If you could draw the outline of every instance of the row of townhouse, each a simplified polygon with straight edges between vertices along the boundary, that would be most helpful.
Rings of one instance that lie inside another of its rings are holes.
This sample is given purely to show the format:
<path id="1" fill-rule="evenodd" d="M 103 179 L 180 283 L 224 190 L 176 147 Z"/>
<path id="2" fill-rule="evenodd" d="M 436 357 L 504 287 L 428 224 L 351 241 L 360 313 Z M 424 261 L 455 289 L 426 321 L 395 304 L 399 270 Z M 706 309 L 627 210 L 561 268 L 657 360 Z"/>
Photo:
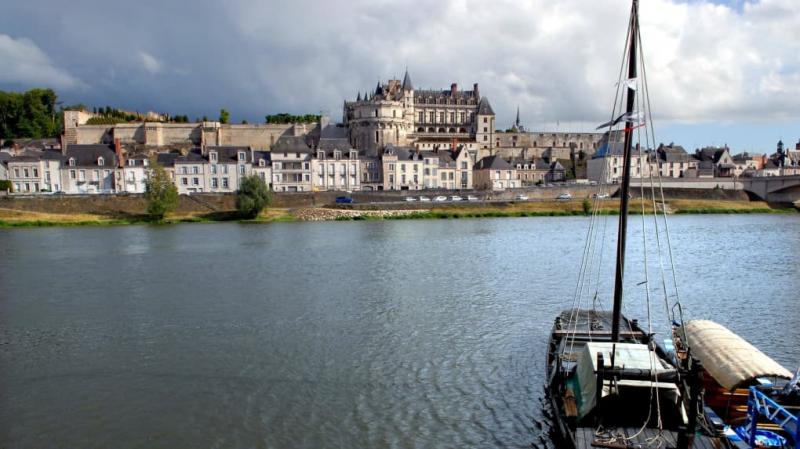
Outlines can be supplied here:
<path id="1" fill-rule="evenodd" d="M 112 145 L 66 145 L 61 151 L 49 149 L 25 152 L 0 158 L 1 163 L 16 193 L 58 192 L 70 194 L 127 193 L 143 193 L 154 156 L 157 164 L 163 167 L 181 194 L 204 193 L 231 193 L 237 191 L 244 177 L 256 175 L 274 191 L 285 192 L 440 189 L 444 190 L 497 189 L 517 188 L 537 183 L 564 180 L 564 170 L 558 162 L 546 163 L 542 160 L 506 160 L 499 156 L 489 156 L 475 163 L 467 148 L 421 150 L 410 146 L 388 146 L 379 154 L 367 155 L 352 148 L 346 139 L 323 135 L 317 142 L 310 142 L 303 136 L 281 137 L 269 151 L 256 151 L 250 147 L 234 146 L 207 146 L 154 154 L 136 153 L 134 148 L 125 148 L 117 141 Z"/>

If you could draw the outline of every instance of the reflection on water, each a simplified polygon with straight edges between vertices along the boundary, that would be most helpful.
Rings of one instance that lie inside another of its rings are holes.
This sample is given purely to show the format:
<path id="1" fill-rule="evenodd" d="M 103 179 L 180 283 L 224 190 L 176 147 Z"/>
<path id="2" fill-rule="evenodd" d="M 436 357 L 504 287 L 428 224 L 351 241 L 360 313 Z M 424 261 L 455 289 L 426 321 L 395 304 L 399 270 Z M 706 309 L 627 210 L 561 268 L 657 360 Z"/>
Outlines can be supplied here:
<path id="1" fill-rule="evenodd" d="M 544 346 L 553 316 L 572 302 L 587 222 L 581 218 L 304 223 L 263 225 L 203 225 L 0 231 L 0 354 L 0 447 L 276 447 L 550 447 L 548 411 L 543 401 Z M 714 318 L 745 337 L 790 368 L 800 363 L 797 255 L 800 251 L 800 218 L 793 216 L 700 216 L 672 218 L 671 228 L 683 301 L 690 318 Z M 628 313 L 642 317 L 641 250 L 629 245 Z M 609 296 L 613 255 L 604 261 L 602 298 Z M 611 220 L 605 248 L 612 248 L 615 223 Z M 632 228 L 632 243 L 642 233 Z M 663 321 L 663 306 L 653 309 Z M 658 321 L 656 330 L 664 334 L 666 327 Z"/>

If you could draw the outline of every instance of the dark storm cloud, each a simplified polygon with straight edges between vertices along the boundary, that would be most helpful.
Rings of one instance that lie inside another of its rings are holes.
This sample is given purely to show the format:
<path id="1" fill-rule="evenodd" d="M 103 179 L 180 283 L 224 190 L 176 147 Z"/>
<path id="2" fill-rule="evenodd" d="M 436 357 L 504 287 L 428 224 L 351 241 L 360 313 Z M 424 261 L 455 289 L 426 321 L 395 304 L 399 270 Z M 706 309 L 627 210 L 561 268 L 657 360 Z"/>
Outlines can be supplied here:
<path id="1" fill-rule="evenodd" d="M 406 64 L 417 87 L 447 88 L 452 81 L 469 88 L 476 81 L 491 100 L 502 124 L 510 121 L 518 104 L 528 123 L 605 119 L 623 42 L 628 0 L 503 1 L 490 3 L 464 0 L 442 1 L 253 1 L 213 2 L 209 1 L 69 2 L 39 0 L 4 5 L 0 19 L 0 55 L 15 67 L 0 76 L 0 89 L 52 85 L 66 101 L 147 110 L 215 117 L 220 107 L 231 109 L 234 119 L 261 120 L 266 113 L 329 111 L 334 118 L 340 117 L 342 101 L 374 87 L 377 81 L 401 75 Z M 645 1 L 641 12 L 653 93 L 663 117 L 690 122 L 731 118 L 766 117 L 797 118 L 792 99 L 800 93 L 799 48 L 795 40 L 781 38 L 780 29 L 800 27 L 800 16 L 789 0 L 763 0 L 756 4 L 738 3 L 736 8 L 704 2 Z"/>

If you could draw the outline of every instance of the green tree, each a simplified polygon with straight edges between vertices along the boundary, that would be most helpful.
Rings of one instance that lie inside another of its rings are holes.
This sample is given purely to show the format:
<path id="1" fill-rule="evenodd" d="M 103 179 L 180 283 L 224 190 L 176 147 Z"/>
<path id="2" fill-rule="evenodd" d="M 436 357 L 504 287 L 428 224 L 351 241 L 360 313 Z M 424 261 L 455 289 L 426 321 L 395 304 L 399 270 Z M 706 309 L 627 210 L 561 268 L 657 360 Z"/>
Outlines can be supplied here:
<path id="1" fill-rule="evenodd" d="M 0 139 L 19 138 L 33 138 L 54 137 L 60 134 L 61 120 L 56 111 L 57 95 L 52 89 L 40 89 L 36 88 L 25 92 L 10 92 L 0 91 Z"/>
<path id="2" fill-rule="evenodd" d="M 592 211 L 592 204 L 590 200 L 588 199 L 584 199 L 582 203 L 582 205 L 583 211 L 585 215 L 590 215 Z"/>
<path id="3" fill-rule="evenodd" d="M 222 124 L 226 124 L 229 122 L 230 116 L 229 112 L 225 109 L 224 108 L 220 110 L 219 118 L 219 122 Z"/>
<path id="4" fill-rule="evenodd" d="M 267 185 L 258 175 L 252 175 L 242 179 L 239 191 L 237 192 L 236 205 L 237 210 L 243 217 L 250 218 L 256 218 L 262 210 L 270 204 L 271 200 L 271 194 Z"/>
<path id="5" fill-rule="evenodd" d="M 147 212 L 153 218 L 159 220 L 163 219 L 166 214 L 172 211 L 176 208 L 179 199 L 177 189 L 162 166 L 153 158 L 151 160 L 149 173 L 146 182 L 146 190 L 145 197 L 147 201 Z"/>

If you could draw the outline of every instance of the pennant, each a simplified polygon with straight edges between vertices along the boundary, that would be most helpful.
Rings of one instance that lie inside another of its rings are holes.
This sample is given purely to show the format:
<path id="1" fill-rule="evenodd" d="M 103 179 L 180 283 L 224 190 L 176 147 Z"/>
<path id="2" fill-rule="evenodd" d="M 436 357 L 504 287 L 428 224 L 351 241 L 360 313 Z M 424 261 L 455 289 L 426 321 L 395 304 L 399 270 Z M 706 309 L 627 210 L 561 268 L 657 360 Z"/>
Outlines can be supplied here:
<path id="1" fill-rule="evenodd" d="M 638 78 L 629 78 L 623 81 L 622 82 L 623 86 L 634 91 L 637 90 L 637 84 Z M 619 86 L 619 82 L 615 84 L 615 86 Z"/>
<path id="2" fill-rule="evenodd" d="M 598 126 L 596 129 L 599 130 L 605 128 L 612 127 L 618 124 L 623 121 L 629 121 L 638 123 L 642 121 L 639 111 L 633 111 L 630 113 L 624 113 L 615 119 Z"/>

